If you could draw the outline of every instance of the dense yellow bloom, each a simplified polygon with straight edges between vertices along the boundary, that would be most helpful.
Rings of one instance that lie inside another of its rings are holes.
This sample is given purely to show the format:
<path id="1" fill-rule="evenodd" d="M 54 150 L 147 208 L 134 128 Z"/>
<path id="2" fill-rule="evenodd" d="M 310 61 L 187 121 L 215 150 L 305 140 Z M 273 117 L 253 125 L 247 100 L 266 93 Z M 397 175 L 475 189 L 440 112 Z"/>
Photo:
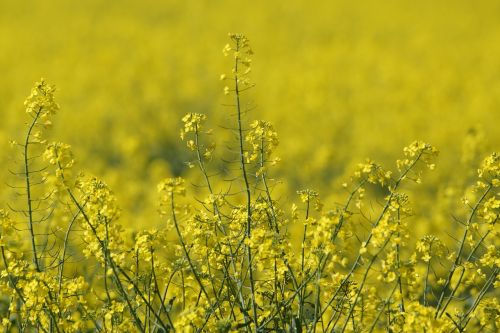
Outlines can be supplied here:
<path id="1" fill-rule="evenodd" d="M 446 249 L 444 245 L 436 236 L 430 235 L 425 235 L 421 240 L 417 242 L 416 247 L 417 251 L 421 254 L 421 257 L 424 262 L 429 262 L 433 256 L 434 257 L 439 258 L 445 254 Z"/>
<path id="2" fill-rule="evenodd" d="M 493 186 L 497 187 L 500 186 L 498 179 L 500 176 L 500 157 L 498 153 L 494 153 L 489 156 L 482 162 L 481 166 L 478 170 L 478 174 L 480 178 L 484 179 L 486 181 L 491 181 Z"/>
<path id="3" fill-rule="evenodd" d="M 263 159 L 262 163 L 267 162 L 267 160 L 271 155 L 279 143 L 278 136 L 272 124 L 266 121 L 256 120 L 250 124 L 250 129 L 245 139 L 251 146 L 251 150 L 247 151 L 245 156 L 248 164 L 249 163 L 256 160 L 261 157 Z"/>
<path id="4" fill-rule="evenodd" d="M 159 184 L 158 184 L 157 188 L 159 193 L 164 194 L 165 194 L 168 200 L 170 195 L 177 194 L 184 195 L 186 190 L 185 185 L 185 180 L 179 177 L 177 178 L 170 178 L 166 179 Z"/>
<path id="5" fill-rule="evenodd" d="M 73 166 L 74 162 L 73 156 L 71 150 L 71 146 L 63 143 L 56 142 L 48 145 L 44 154 L 44 158 L 51 164 L 60 166 L 61 169 L 71 168 Z"/>
<path id="6" fill-rule="evenodd" d="M 49 85 L 43 78 L 40 81 L 36 82 L 34 87 L 32 88 L 31 93 L 27 98 L 24 103 L 27 113 L 34 117 L 39 117 L 44 120 L 48 121 L 48 116 L 53 115 L 59 110 L 59 105 L 55 101 L 54 96 L 55 88 L 53 85 Z"/>
<path id="7" fill-rule="evenodd" d="M 39 81 L 26 101 L 26 109 L 32 121 L 24 141 L 20 158 L 24 171 L 11 173 L 24 179 L 20 197 L 27 200 L 13 199 L 12 214 L 0 208 L 0 291 L 6 306 L 0 308 L 1 324 L 5 331 L 32 330 L 71 332 L 91 331 L 120 332 L 240 332 L 288 331 L 293 332 L 362 332 L 366 331 L 437 332 L 496 329 L 499 321 L 498 291 L 499 279 L 498 220 L 500 205 L 497 191 L 500 173 L 498 154 L 492 154 L 479 163 L 468 156 L 465 160 L 479 170 L 475 180 L 469 172 L 458 184 L 442 184 L 430 177 L 431 188 L 415 189 L 425 171 L 435 169 L 437 149 L 421 141 L 415 141 L 405 148 L 394 172 L 369 159 L 356 165 L 350 182 L 344 182 L 341 191 L 326 186 L 327 196 L 321 198 L 318 191 L 307 189 L 297 191 L 299 204 L 291 204 L 287 194 L 299 185 L 297 178 L 284 182 L 288 187 L 282 190 L 267 167 L 277 161 L 273 154 L 278 150 L 278 136 L 274 126 L 264 119 L 248 123 L 245 91 L 253 85 L 249 78 L 253 53 L 248 38 L 240 34 L 229 34 L 230 42 L 223 50 L 232 62 L 231 73 L 220 76 L 223 81 L 233 80 L 223 91 L 234 99 L 229 124 L 227 151 L 220 151 L 220 160 L 213 164 L 215 143 L 203 141 L 213 132 L 205 129 L 207 116 L 192 111 L 183 117 L 180 136 L 195 159 L 189 163 L 198 167 L 194 170 L 155 168 L 154 157 L 142 154 L 140 140 L 130 140 L 123 144 L 131 159 L 143 159 L 148 161 L 134 166 L 143 171 L 149 162 L 152 181 L 166 177 L 156 186 L 160 197 L 160 217 L 155 220 L 138 201 L 125 206 L 134 208 L 134 218 L 125 215 L 120 225 L 121 206 L 134 184 L 115 193 L 106 182 L 81 174 L 73 179 L 74 159 L 69 145 L 57 142 L 46 145 L 39 130 L 31 134 L 31 129 L 42 126 L 59 108 L 53 97 L 54 87 Z M 316 147 L 308 147 L 312 165 L 332 156 L 328 152 L 314 156 Z M 457 223 L 456 227 L 443 230 L 451 224 L 431 225 L 429 219 L 450 219 L 450 214 Z M 45 158 L 32 162 L 29 148 L 35 142 Z M 142 213 L 158 227 L 148 228 L 138 222 Z M 322 181 L 338 175 L 336 169 L 330 173 L 312 173 Z M 52 184 L 49 171 L 54 169 L 60 184 Z M 110 154 L 113 163 L 127 163 L 123 158 Z M 462 207 L 456 201 L 463 191 L 467 199 Z M 427 193 L 430 189 L 440 189 L 436 195 Z M 162 147 L 158 154 L 171 156 Z M 300 168 L 306 168 L 307 161 L 300 161 Z M 292 206 L 290 214 L 282 208 Z"/>

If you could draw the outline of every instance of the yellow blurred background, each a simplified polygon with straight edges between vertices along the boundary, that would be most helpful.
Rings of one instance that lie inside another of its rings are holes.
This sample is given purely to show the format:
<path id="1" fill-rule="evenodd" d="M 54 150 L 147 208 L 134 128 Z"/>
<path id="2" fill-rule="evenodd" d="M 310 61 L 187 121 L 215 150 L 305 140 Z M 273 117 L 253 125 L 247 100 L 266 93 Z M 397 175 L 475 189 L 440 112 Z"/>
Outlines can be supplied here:
<path id="1" fill-rule="evenodd" d="M 191 158 L 179 139 L 180 118 L 187 112 L 206 112 L 216 133 L 223 133 L 230 111 L 221 105 L 225 102 L 219 75 L 229 70 L 230 64 L 221 51 L 227 40 L 227 32 L 242 32 L 250 38 L 254 51 L 252 79 L 257 85 L 244 99 L 257 107 L 248 114 L 248 119 L 265 119 L 274 123 L 281 140 L 278 154 L 283 160 L 273 175 L 286 181 L 285 192 L 308 187 L 335 196 L 336 187 L 348 177 L 356 163 L 370 157 L 393 168 L 395 159 L 401 157 L 401 148 L 416 139 L 428 141 L 441 151 L 437 170 L 426 190 L 433 193 L 443 191 L 458 178 L 466 179 L 476 162 L 487 152 L 499 148 L 500 80 L 500 1 L 433 0 L 409 1 L 239 1 L 177 0 L 65 1 L 1 0 L 0 5 L 0 162 L 9 166 L 13 157 L 7 141 L 22 138 L 26 119 L 23 102 L 34 82 L 42 76 L 58 87 L 57 95 L 61 110 L 54 120 L 53 139 L 73 145 L 79 168 L 99 176 L 114 189 L 128 220 L 149 225 L 156 208 L 156 182 L 167 176 L 191 173 L 183 163 Z M 5 166 L 0 179 L 5 182 L 10 177 Z M 2 187 L 2 201 L 8 200 Z M 223 142 L 217 150 L 225 150 Z"/>

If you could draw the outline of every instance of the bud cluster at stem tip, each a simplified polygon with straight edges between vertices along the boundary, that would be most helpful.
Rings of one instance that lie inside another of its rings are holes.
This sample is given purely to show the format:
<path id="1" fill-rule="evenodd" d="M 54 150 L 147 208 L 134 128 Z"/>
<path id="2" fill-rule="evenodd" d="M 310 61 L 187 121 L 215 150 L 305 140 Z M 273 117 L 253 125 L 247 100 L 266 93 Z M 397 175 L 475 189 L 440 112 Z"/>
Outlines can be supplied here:
<path id="1" fill-rule="evenodd" d="M 234 65 L 231 71 L 233 77 L 237 85 L 241 88 L 249 88 L 254 85 L 247 76 L 251 71 L 251 65 L 253 52 L 250 46 L 248 38 L 241 34 L 230 33 L 229 36 L 231 40 L 232 44 L 227 43 L 223 49 L 224 56 L 228 56 L 232 54 L 235 60 Z M 228 95 L 231 90 L 228 86 L 224 86 L 224 94 Z M 228 79 L 228 75 L 224 74 L 220 76 L 221 81 Z M 240 67 L 243 66 L 244 70 Z"/>

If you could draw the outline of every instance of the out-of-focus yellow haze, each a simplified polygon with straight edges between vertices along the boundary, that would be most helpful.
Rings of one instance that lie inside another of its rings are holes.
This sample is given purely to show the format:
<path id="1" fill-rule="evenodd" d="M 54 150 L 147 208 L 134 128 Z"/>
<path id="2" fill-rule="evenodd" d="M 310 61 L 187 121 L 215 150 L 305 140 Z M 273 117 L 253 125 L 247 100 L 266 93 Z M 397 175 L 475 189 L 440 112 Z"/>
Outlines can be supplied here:
<path id="1" fill-rule="evenodd" d="M 499 1 L 431 0 L 413 1 L 209 1 L 205 0 L 131 1 L 62 1 L 3 0 L 0 4 L 0 161 L 5 165 L 11 158 L 8 140 L 21 138 L 25 114 L 22 103 L 34 81 L 43 76 L 58 87 L 57 98 L 61 108 L 55 119 L 51 136 L 72 145 L 80 168 L 97 174 L 110 184 L 127 214 L 137 215 L 144 210 L 154 211 L 154 197 L 149 189 L 166 175 L 184 175 L 188 170 L 183 163 L 189 156 L 178 140 L 181 116 L 188 112 L 204 112 L 219 133 L 230 111 L 221 105 L 225 101 L 219 76 L 230 67 L 220 53 L 229 32 L 243 32 L 250 38 L 255 54 L 252 69 L 256 88 L 243 98 L 257 107 L 248 114 L 248 119 L 265 119 L 274 123 L 280 138 L 278 153 L 282 160 L 276 175 L 289 181 L 284 191 L 310 186 L 323 191 L 343 182 L 356 162 L 368 157 L 387 163 L 399 157 L 401 148 L 416 138 L 430 142 L 442 151 L 435 176 L 445 182 L 453 180 L 454 175 L 447 170 L 469 159 L 477 159 L 498 146 L 500 139 L 498 124 L 500 109 L 500 7 Z"/>

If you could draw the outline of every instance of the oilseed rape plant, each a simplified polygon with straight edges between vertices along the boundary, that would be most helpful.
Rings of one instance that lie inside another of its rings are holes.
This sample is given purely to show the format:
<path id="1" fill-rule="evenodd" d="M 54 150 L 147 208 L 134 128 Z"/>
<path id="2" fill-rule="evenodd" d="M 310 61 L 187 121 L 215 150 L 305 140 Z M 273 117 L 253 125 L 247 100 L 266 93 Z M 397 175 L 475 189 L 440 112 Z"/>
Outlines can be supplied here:
<path id="1" fill-rule="evenodd" d="M 248 92 L 256 88 L 251 78 L 253 52 L 248 38 L 241 34 L 229 34 L 229 43 L 222 49 L 231 70 L 220 76 L 229 126 L 215 131 L 207 114 L 192 112 L 181 118 L 180 139 L 186 147 L 187 166 L 193 171 L 191 180 L 177 176 L 158 180 L 158 227 L 145 229 L 131 221 L 124 221 L 117 196 L 104 181 L 79 170 L 70 144 L 50 141 L 50 127 L 60 108 L 55 99 L 56 88 L 43 79 L 36 83 L 24 104 L 28 120 L 22 141 L 12 141 L 11 200 L 0 211 L 0 312 L 2 329 L 6 332 L 412 332 L 496 332 L 500 328 L 499 273 L 500 154 L 487 154 L 464 182 L 462 199 L 449 204 L 452 230 L 427 229 L 429 233 L 418 235 L 419 214 L 429 214 L 414 204 L 416 188 L 427 180 L 439 165 L 437 148 L 427 143 L 416 140 L 404 148 L 394 167 L 386 167 L 370 159 L 358 164 L 340 187 L 330 190 L 344 194 L 340 202 L 332 203 L 315 190 L 298 188 L 294 198 L 286 198 L 279 189 L 287 181 L 275 179 L 281 159 L 276 154 L 280 140 L 273 124 L 265 120 L 250 120 L 253 108 L 248 102 Z M 475 163 L 475 154 L 464 155 L 470 164 Z M 221 145 L 218 136 L 230 139 Z"/>

